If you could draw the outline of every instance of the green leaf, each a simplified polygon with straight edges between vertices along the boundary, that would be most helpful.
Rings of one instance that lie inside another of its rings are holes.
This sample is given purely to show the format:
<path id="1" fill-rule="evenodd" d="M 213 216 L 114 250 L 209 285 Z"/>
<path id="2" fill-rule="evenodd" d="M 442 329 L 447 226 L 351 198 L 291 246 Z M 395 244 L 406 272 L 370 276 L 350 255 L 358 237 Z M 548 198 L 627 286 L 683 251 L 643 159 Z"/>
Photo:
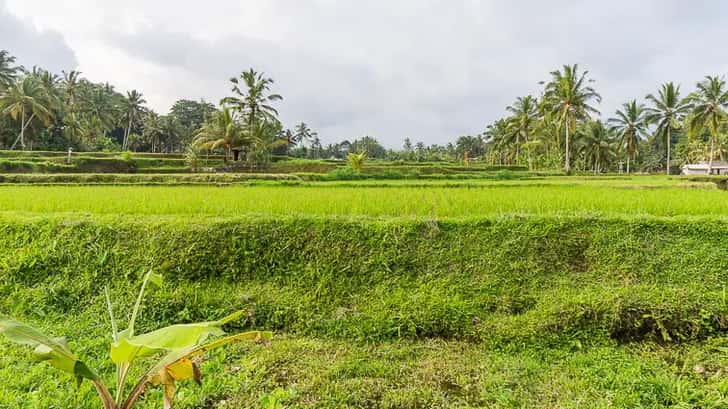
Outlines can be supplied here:
<path id="1" fill-rule="evenodd" d="M 35 347 L 34 356 L 36 360 L 47 362 L 54 367 L 65 372 L 72 374 L 80 379 L 88 379 L 95 381 L 100 378 L 82 362 L 78 360 L 68 347 L 64 338 L 51 338 L 42 333 L 34 328 L 11 319 L 0 316 L 0 333 L 4 334 L 9 341 L 16 343 Z"/>
<path id="2" fill-rule="evenodd" d="M 118 341 L 112 343 L 110 352 L 112 361 L 117 364 L 122 363 L 130 363 L 135 359 L 152 355 L 159 352 L 181 350 L 196 346 L 211 336 L 217 336 L 225 334 L 221 328 L 223 325 L 240 317 L 244 311 L 240 311 L 218 321 L 175 325 L 159 329 L 148 333 L 130 337 L 128 329 L 119 333 Z"/>
<path id="3" fill-rule="evenodd" d="M 158 287 L 162 287 L 163 283 L 163 276 L 157 273 L 154 273 L 150 271 L 149 276 L 149 281 Z"/>
<path id="4" fill-rule="evenodd" d="M 177 381 L 189 379 L 197 379 L 200 375 L 195 369 L 192 359 L 201 355 L 209 351 L 237 341 L 250 340 L 258 342 L 268 342 L 273 337 L 271 332 L 252 331 L 233 335 L 223 338 L 217 339 L 206 344 L 171 352 L 159 361 L 156 365 L 152 367 L 148 373 L 148 381 L 154 384 L 166 383 L 164 381 Z"/>

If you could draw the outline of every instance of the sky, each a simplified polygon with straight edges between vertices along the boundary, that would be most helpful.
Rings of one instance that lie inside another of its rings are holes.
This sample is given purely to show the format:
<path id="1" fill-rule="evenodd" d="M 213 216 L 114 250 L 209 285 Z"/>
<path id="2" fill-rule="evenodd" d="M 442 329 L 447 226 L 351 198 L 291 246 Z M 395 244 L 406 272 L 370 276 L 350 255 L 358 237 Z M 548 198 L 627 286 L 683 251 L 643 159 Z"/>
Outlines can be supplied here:
<path id="1" fill-rule="evenodd" d="M 706 75 L 728 74 L 728 55 L 725 51 L 728 27 L 721 18 L 728 15 L 728 1 L 718 0 L 552 0 L 275 0 L 124 0 L 0 0 L 0 49 L 8 49 L 25 67 L 39 66 L 55 71 L 78 69 L 92 81 L 109 82 L 122 91 L 136 89 L 143 93 L 150 107 L 164 114 L 176 99 L 205 99 L 216 103 L 230 92 L 229 78 L 251 67 L 275 79 L 274 90 L 285 98 L 278 106 L 283 123 L 290 127 L 304 120 L 327 143 L 369 135 L 391 148 L 400 147 L 405 136 L 428 144 L 452 142 L 457 136 L 479 134 L 519 96 L 540 94 L 542 81 L 563 64 L 577 64 L 586 69 L 603 98 L 599 108 L 607 118 L 623 103 L 656 91 L 665 80 L 679 82 L 687 93 Z"/>

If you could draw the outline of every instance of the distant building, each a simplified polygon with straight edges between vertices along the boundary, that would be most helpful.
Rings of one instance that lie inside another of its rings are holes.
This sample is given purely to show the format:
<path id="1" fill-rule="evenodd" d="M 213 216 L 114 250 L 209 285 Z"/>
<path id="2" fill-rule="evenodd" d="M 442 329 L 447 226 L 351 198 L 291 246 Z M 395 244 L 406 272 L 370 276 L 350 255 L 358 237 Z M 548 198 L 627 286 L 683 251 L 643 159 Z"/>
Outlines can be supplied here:
<path id="1" fill-rule="evenodd" d="M 707 161 L 701 161 L 695 164 L 685 164 L 682 168 L 682 175 L 707 175 L 709 166 Z M 713 161 L 710 174 L 715 175 L 728 175 L 728 162 L 724 161 Z"/>

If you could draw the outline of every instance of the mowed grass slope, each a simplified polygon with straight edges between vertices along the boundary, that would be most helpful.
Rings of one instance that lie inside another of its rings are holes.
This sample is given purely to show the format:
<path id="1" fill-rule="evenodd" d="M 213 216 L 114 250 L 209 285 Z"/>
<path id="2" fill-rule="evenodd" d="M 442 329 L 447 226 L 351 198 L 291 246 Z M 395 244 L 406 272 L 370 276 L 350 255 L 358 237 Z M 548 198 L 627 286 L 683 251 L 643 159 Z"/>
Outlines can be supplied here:
<path id="1" fill-rule="evenodd" d="M 661 188 L 645 189 L 631 188 L 627 185 L 604 187 L 583 183 L 575 185 L 541 185 L 515 184 L 504 186 L 498 184 L 448 187 L 412 186 L 303 186 L 17 186 L 8 185 L 0 187 L 0 211 L 9 212 L 51 213 L 62 212 L 104 214 L 179 215 L 190 214 L 223 217 L 247 215 L 294 215 L 404 217 L 443 217 L 450 218 L 518 214 L 563 215 L 587 214 L 672 216 L 681 215 L 703 215 L 728 216 L 728 200 L 725 192 L 715 189 L 689 189 L 665 186 Z"/>

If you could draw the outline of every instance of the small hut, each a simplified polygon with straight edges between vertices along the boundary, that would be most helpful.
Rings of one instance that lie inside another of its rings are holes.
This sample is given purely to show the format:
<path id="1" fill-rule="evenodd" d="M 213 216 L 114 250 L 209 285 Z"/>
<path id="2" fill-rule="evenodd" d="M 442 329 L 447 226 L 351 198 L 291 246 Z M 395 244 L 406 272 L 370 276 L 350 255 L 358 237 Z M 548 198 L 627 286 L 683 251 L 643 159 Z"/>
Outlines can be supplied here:
<path id="1" fill-rule="evenodd" d="M 685 164 L 682 168 L 682 175 L 708 175 L 709 162 L 705 161 L 701 161 L 694 164 Z M 711 168 L 710 175 L 728 175 L 728 162 L 724 161 L 713 161 Z"/>

